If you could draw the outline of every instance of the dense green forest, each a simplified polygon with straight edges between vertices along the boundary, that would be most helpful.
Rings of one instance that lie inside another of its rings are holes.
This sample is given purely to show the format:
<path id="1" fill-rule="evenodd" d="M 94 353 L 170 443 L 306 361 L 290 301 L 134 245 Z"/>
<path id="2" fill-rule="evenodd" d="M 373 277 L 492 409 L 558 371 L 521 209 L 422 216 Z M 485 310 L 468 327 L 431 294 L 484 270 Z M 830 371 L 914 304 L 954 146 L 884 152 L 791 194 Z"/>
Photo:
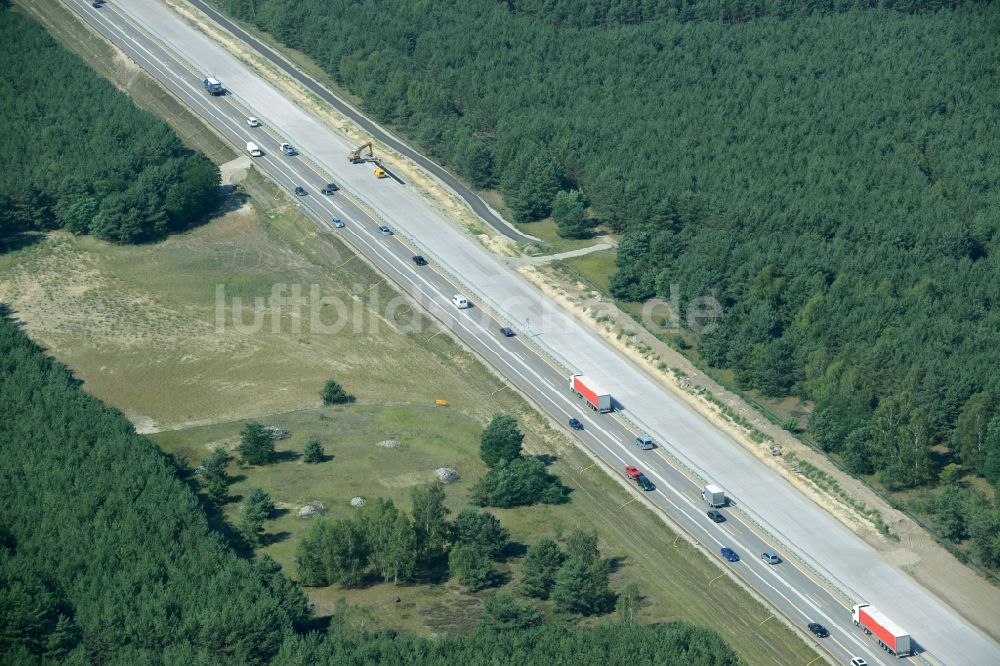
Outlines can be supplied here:
<path id="1" fill-rule="evenodd" d="M 125 416 L 88 395 L 67 368 L 51 360 L 8 317 L 8 311 L 0 306 L 0 500 L 6 508 L 0 521 L 0 652 L 3 663 L 212 664 L 497 664 L 502 656 L 511 663 L 683 663 L 708 666 L 736 664 L 736 657 L 714 632 L 679 623 L 576 629 L 538 622 L 538 611 L 512 602 L 488 605 L 478 633 L 434 640 L 388 631 L 375 633 L 351 623 L 348 611 L 335 616 L 326 632 L 319 629 L 304 593 L 267 556 L 251 561 L 239 558 L 212 529 L 184 474 L 147 439 L 137 434 Z M 505 633 L 503 626 L 520 626 L 529 621 L 533 628 Z"/>
<path id="2" fill-rule="evenodd" d="M 809 433 L 856 474 L 874 474 L 890 490 L 934 484 L 945 464 L 959 463 L 961 473 L 1000 482 L 1000 373 L 996 372 L 1000 335 L 1000 192 L 998 71 L 1000 15 L 989 2 L 652 0 L 525 0 L 424 3 L 305 0 L 216 0 L 220 6 L 312 56 L 381 120 L 402 129 L 432 154 L 479 186 L 499 188 L 516 220 L 531 221 L 551 214 L 577 189 L 595 221 L 622 234 L 612 292 L 618 298 L 635 302 L 679 292 L 682 307 L 703 294 L 714 296 L 725 308 L 720 321 L 696 341 L 696 351 L 712 365 L 732 370 L 739 385 L 773 397 L 793 395 L 815 403 Z"/>
<path id="3" fill-rule="evenodd" d="M 19 232 L 63 228 L 120 243 L 138 242 L 159 238 L 203 220 L 215 205 L 219 181 L 218 169 L 204 156 L 186 149 L 165 122 L 134 106 L 128 98 L 71 53 L 63 49 L 37 23 L 0 2 L 0 165 L 0 242 Z"/>

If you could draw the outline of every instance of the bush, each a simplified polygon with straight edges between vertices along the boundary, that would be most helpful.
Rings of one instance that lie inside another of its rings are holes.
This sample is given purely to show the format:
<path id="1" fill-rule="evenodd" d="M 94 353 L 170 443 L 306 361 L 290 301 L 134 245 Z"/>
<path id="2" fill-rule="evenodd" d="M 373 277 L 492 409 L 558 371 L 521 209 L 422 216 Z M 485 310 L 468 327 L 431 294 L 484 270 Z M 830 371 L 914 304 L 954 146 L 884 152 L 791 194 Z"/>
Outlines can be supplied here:
<path id="1" fill-rule="evenodd" d="M 502 414 L 494 417 L 481 434 L 480 451 L 482 460 L 490 467 L 495 467 L 503 461 L 509 461 L 520 458 L 522 454 L 523 435 L 519 429 L 516 419 L 511 416 Z"/>
<path id="2" fill-rule="evenodd" d="M 454 544 L 473 544 L 479 547 L 490 557 L 496 557 L 505 549 L 509 542 L 509 533 L 495 516 L 489 512 L 466 509 L 459 513 L 451 527 L 451 535 Z"/>
<path id="3" fill-rule="evenodd" d="M 520 458 L 513 460 L 500 462 L 496 468 L 489 471 L 477 480 L 470 493 L 470 500 L 477 505 L 504 508 L 529 505 L 539 502 L 550 504 L 567 502 L 569 489 L 562 485 L 558 477 L 548 473 L 543 462 L 533 458 Z"/>
<path id="4" fill-rule="evenodd" d="M 449 553 L 449 570 L 451 574 L 455 578 L 471 592 L 477 591 L 493 584 L 495 577 L 492 567 L 490 557 L 486 550 L 477 544 L 473 543 L 457 543 Z"/>
<path id="5" fill-rule="evenodd" d="M 325 384 L 320 394 L 324 405 L 342 404 L 350 402 L 351 398 L 337 381 L 330 379 Z"/>
<path id="6" fill-rule="evenodd" d="M 310 439 L 305 446 L 303 459 L 305 463 L 313 464 L 322 462 L 325 457 L 325 450 L 321 443 L 315 439 Z"/>
<path id="7" fill-rule="evenodd" d="M 541 624 L 542 618 L 539 609 L 532 605 L 518 602 L 513 596 L 504 592 L 496 592 L 488 596 L 484 602 L 484 611 L 478 622 L 478 629 L 492 631 L 524 630 Z"/>

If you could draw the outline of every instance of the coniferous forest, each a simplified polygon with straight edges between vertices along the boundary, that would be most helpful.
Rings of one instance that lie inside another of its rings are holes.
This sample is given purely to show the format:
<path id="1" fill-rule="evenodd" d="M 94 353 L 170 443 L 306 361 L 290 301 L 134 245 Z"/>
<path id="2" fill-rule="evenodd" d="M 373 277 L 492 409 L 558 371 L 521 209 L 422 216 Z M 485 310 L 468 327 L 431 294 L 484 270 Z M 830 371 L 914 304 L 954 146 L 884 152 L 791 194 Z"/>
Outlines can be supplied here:
<path id="1" fill-rule="evenodd" d="M 54 41 L 36 22 L 0 3 L 0 165 L 0 243 L 16 233 L 63 228 L 123 244 L 158 239 L 202 221 L 215 206 L 220 172 L 205 156 L 186 149 L 165 122 L 136 107 L 127 96 Z"/>
<path id="2" fill-rule="evenodd" d="M 890 491 L 935 484 L 947 464 L 957 464 L 962 474 L 1000 483 L 1000 306 L 1000 162 L 1000 155 L 999 16 L 991 2 L 861 0 L 822 2 L 707 0 L 524 0 L 427 3 L 306 0 L 215 0 L 222 8 L 310 55 L 340 83 L 359 96 L 370 114 L 401 129 L 432 155 L 478 186 L 499 189 L 516 221 L 548 217 L 560 192 L 579 191 L 594 221 L 622 235 L 611 290 L 618 299 L 637 301 L 679 293 L 682 308 L 695 297 L 713 295 L 725 309 L 715 328 L 696 339 L 696 352 L 711 365 L 731 370 L 738 385 L 769 397 L 798 396 L 814 405 L 808 434 L 856 474 L 873 474 Z M 978 547 L 982 560 L 1000 566 L 1000 521 L 993 511 Z M 964 493 L 968 506 L 984 504 L 975 493 Z M 984 521 L 967 515 L 963 525 Z"/>
<path id="3" fill-rule="evenodd" d="M 719 666 L 738 663 L 736 657 L 714 632 L 680 623 L 575 629 L 549 624 L 515 632 L 485 624 L 475 633 L 434 641 L 407 634 L 367 632 L 336 615 L 328 628 L 317 627 L 305 595 L 269 558 L 241 560 L 210 527 L 196 496 L 180 477 L 184 474 L 148 439 L 137 434 L 124 415 L 86 394 L 67 368 L 51 360 L 0 310 L 0 500 L 6 508 L 0 526 L 0 650 L 4 663 L 211 664 L 372 664 L 621 663 L 650 664 L 667 662 Z"/>

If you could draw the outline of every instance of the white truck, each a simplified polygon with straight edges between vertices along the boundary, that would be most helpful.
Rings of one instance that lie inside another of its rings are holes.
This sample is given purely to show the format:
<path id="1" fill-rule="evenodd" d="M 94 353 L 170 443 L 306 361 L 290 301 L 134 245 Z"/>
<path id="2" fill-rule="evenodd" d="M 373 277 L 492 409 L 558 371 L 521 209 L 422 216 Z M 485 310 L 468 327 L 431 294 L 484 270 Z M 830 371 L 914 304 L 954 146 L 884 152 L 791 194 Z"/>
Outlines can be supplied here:
<path id="1" fill-rule="evenodd" d="M 713 484 L 707 484 L 702 491 L 702 496 L 708 505 L 714 508 L 718 508 L 726 506 L 728 502 L 723 489 Z"/>
<path id="2" fill-rule="evenodd" d="M 263 154 L 261 150 L 257 144 L 253 142 L 247 142 L 246 149 L 249 154 L 254 157 L 259 157 Z"/>

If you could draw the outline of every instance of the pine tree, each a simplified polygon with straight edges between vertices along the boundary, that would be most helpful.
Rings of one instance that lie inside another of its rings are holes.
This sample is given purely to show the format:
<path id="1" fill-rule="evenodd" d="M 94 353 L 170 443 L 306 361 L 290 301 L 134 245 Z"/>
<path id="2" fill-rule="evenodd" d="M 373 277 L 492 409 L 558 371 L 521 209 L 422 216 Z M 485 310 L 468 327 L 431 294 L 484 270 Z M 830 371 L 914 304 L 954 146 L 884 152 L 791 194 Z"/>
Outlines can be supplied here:
<path id="1" fill-rule="evenodd" d="M 259 546 L 261 542 L 264 521 L 269 518 L 274 509 L 274 503 L 266 492 L 259 488 L 251 491 L 242 509 L 238 528 L 241 534 L 250 546 L 255 547 Z"/>
<path id="2" fill-rule="evenodd" d="M 237 448 L 243 461 L 255 465 L 263 465 L 272 462 L 275 456 L 275 442 L 273 433 L 258 422 L 251 422 L 246 424 L 241 434 L 241 440 Z"/>
<path id="3" fill-rule="evenodd" d="M 350 401 L 350 397 L 343 388 L 337 381 L 330 379 L 325 384 L 321 392 L 321 398 L 324 405 L 342 404 Z"/>
<path id="4" fill-rule="evenodd" d="M 586 217 L 586 209 L 582 195 L 579 191 L 561 191 L 556 194 L 553 201 L 551 216 L 556 223 L 559 236 L 566 238 L 586 238 L 590 236 L 592 224 Z"/>
<path id="5" fill-rule="evenodd" d="M 490 467 L 495 467 L 502 460 L 513 460 L 521 457 L 521 449 L 524 437 L 519 429 L 516 419 L 509 415 L 501 414 L 494 417 L 481 434 L 480 453 L 482 460 Z"/>
<path id="6" fill-rule="evenodd" d="M 501 553 L 509 542 L 509 533 L 495 516 L 487 512 L 465 509 L 459 513 L 451 527 L 452 540 L 456 543 L 473 544 L 479 547 L 490 557 L 495 557 Z"/>
<path id="7" fill-rule="evenodd" d="M 565 557 L 557 544 L 549 539 L 542 539 L 528 549 L 522 567 L 522 577 L 520 587 L 522 593 L 528 596 L 545 599 L 549 596 L 557 574 L 564 561 Z"/>
<path id="8" fill-rule="evenodd" d="M 223 447 L 217 447 L 213 452 L 202 464 L 203 471 L 202 477 L 205 484 L 207 494 L 214 503 L 221 504 L 228 498 L 229 479 L 226 470 L 230 458 Z"/>
<path id="9" fill-rule="evenodd" d="M 579 529 L 575 529 L 567 539 L 567 557 L 579 557 L 588 565 L 599 558 L 598 539 L 597 535 L 595 531 L 587 531 Z"/>
<path id="10" fill-rule="evenodd" d="M 597 559 L 589 563 L 581 556 L 571 556 L 566 561 L 557 574 L 551 597 L 559 608 L 566 611 L 588 615 L 605 612 L 612 597 L 608 584 L 610 571 L 608 565 L 605 561 Z"/>
<path id="11" fill-rule="evenodd" d="M 310 439 L 307 443 L 304 449 L 303 461 L 306 463 L 313 464 L 322 462 L 325 457 L 325 451 L 323 445 L 316 439 Z"/>

